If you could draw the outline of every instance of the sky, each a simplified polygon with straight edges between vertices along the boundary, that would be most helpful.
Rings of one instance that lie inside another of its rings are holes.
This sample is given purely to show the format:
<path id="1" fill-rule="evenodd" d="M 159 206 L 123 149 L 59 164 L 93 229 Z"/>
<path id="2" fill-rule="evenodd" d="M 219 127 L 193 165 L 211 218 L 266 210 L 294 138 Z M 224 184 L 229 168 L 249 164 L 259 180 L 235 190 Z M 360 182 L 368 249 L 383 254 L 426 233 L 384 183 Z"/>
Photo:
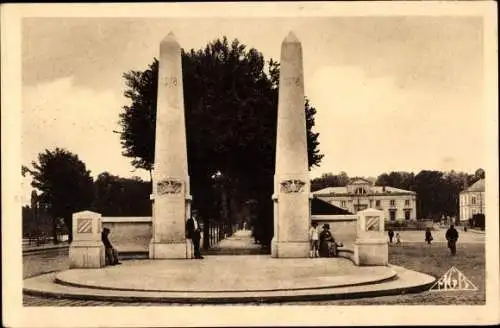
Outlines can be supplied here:
<path id="1" fill-rule="evenodd" d="M 122 74 L 130 70 L 144 70 L 158 53 L 160 40 L 172 30 L 182 47 L 198 49 L 223 35 L 261 51 L 266 59 L 279 59 L 281 41 L 292 29 L 302 43 L 305 93 L 317 111 L 314 132 L 319 132 L 320 150 L 325 155 L 320 166 L 311 170 L 311 178 L 325 173 L 345 171 L 350 176 L 376 176 L 389 171 L 408 171 L 417 173 L 423 169 L 451 170 L 472 172 L 483 166 L 487 151 L 481 126 L 486 115 L 483 105 L 483 23 L 480 17 L 448 16 L 426 17 L 408 16 L 378 17 L 353 17 L 253 18 L 196 18 L 23 18 L 22 26 L 22 164 L 30 164 L 43 150 L 63 147 L 78 155 L 94 177 L 105 171 L 121 176 L 149 178 L 148 172 L 133 169 L 129 158 L 123 157 L 119 137 L 114 131 L 119 129 L 118 122 L 122 106 L 127 105 Z"/>

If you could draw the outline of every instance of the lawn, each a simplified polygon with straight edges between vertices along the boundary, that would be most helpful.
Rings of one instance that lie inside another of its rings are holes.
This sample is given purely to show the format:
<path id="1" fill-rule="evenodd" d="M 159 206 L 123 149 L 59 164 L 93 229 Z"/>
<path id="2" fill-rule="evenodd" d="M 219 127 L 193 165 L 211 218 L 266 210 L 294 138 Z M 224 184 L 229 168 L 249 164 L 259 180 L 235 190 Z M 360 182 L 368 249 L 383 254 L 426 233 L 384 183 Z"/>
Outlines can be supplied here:
<path id="1" fill-rule="evenodd" d="M 416 294 L 412 294 L 343 300 L 312 302 L 288 303 L 286 305 L 298 304 L 321 305 L 333 304 L 340 305 L 404 305 L 410 304 L 419 305 L 484 305 L 486 300 L 485 291 L 485 245 L 480 243 L 457 244 L 457 254 L 454 258 L 450 255 L 445 243 L 437 243 L 429 246 L 423 243 L 409 243 L 398 246 L 390 246 L 389 251 L 389 263 L 431 275 L 439 278 L 454 265 L 459 270 L 477 287 L 479 291 L 448 291 L 424 292 Z"/>

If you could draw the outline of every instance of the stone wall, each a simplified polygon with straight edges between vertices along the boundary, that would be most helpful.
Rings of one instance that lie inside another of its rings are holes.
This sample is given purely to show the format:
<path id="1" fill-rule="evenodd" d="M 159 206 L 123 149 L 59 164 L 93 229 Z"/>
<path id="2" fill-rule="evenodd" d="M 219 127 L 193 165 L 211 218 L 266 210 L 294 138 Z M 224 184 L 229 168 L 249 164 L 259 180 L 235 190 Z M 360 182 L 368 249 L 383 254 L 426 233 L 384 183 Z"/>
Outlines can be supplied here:
<path id="1" fill-rule="evenodd" d="M 118 252 L 148 252 L 150 243 L 152 236 L 152 217 L 102 217 L 102 226 L 110 229 L 111 231 L 109 238 L 111 242 Z"/>

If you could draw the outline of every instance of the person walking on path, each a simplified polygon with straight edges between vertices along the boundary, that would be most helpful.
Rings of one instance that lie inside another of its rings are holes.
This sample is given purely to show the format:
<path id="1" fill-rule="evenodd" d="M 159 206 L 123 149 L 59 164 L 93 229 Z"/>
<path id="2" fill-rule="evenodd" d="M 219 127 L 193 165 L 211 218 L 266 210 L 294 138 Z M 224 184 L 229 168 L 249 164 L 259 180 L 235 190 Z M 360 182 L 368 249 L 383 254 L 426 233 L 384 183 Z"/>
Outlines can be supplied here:
<path id="1" fill-rule="evenodd" d="M 401 243 L 400 234 L 398 233 L 396 233 L 396 245 L 400 245 Z"/>
<path id="2" fill-rule="evenodd" d="M 459 235 L 457 230 L 455 229 L 453 223 L 448 230 L 447 230 L 445 235 L 446 239 L 448 242 L 448 248 L 450 248 L 450 251 L 452 256 L 456 255 L 456 244 L 458 240 Z"/>
<path id="3" fill-rule="evenodd" d="M 388 233 L 389 239 L 389 243 L 392 244 L 394 235 L 394 231 L 390 228 L 389 227 Z"/>
<path id="4" fill-rule="evenodd" d="M 426 228 L 425 235 L 425 241 L 427 244 L 431 244 L 431 242 L 433 239 L 430 229 L 431 228 Z"/>
<path id="5" fill-rule="evenodd" d="M 313 222 L 309 232 L 310 248 L 310 257 L 319 257 L 319 237 L 318 226 L 317 222 Z"/>
<path id="6" fill-rule="evenodd" d="M 192 241 L 194 252 L 195 259 L 203 259 L 203 256 L 201 254 L 200 250 L 201 232 L 197 219 L 197 212 L 193 211 L 192 215 L 186 222 L 186 237 Z"/>
<path id="7" fill-rule="evenodd" d="M 109 237 L 110 229 L 108 228 L 103 228 L 102 231 L 101 235 L 101 239 L 105 247 L 105 252 L 106 260 L 107 264 L 112 265 L 122 264 L 119 261 L 118 254 L 117 250 L 113 247 L 110 241 L 108 235 Z"/>

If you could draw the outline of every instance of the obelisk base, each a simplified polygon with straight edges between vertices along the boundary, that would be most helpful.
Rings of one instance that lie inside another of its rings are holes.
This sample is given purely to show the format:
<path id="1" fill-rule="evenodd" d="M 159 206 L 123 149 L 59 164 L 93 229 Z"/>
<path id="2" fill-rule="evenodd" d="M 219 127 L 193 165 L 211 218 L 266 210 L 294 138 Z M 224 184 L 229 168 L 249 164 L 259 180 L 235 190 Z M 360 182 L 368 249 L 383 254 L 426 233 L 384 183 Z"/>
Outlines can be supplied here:
<path id="1" fill-rule="evenodd" d="M 152 241 L 149 246 L 149 259 L 186 259 L 191 258 L 191 243 L 187 240 L 183 242 L 170 242 L 172 243 L 156 242 Z"/>
<path id="2" fill-rule="evenodd" d="M 309 258 L 309 252 L 310 246 L 309 241 L 300 241 L 278 242 L 273 238 L 271 245 L 271 256 L 274 258 Z"/>

